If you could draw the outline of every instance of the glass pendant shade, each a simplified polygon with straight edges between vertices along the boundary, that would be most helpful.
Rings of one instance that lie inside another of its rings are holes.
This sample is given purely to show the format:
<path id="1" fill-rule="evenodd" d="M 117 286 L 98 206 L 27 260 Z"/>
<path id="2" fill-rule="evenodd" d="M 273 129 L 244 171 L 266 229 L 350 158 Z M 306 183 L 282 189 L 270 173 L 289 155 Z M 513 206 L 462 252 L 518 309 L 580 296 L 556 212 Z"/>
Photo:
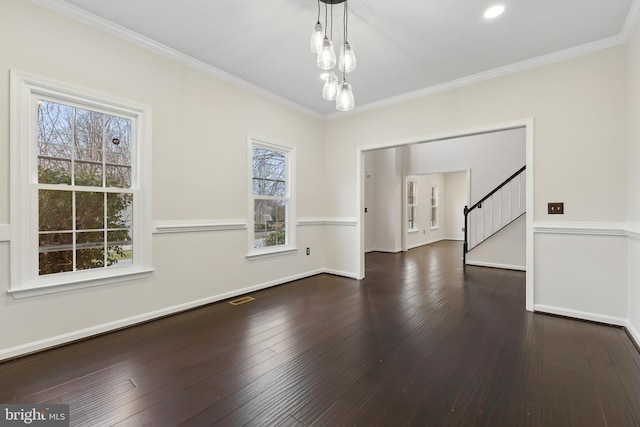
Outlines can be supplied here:
<path id="1" fill-rule="evenodd" d="M 311 51 L 315 54 L 319 53 L 322 47 L 323 37 L 324 39 L 323 30 L 323 25 L 318 22 L 315 26 L 311 38 L 310 43 L 310 47 Z"/>
<path id="2" fill-rule="evenodd" d="M 347 73 L 352 72 L 356 67 L 356 57 L 354 51 L 352 47 L 349 43 L 344 43 L 346 44 L 342 46 L 340 51 L 339 66 L 340 71 Z"/>
<path id="3" fill-rule="evenodd" d="M 338 90 L 338 81 L 337 77 L 333 71 L 327 76 L 322 91 L 322 95 L 325 100 L 334 101 L 336 98 Z"/>
<path id="4" fill-rule="evenodd" d="M 336 109 L 340 111 L 347 111 L 353 109 L 355 104 L 354 98 L 350 84 L 344 81 L 338 86 L 338 93 L 336 99 Z"/>
<path id="5" fill-rule="evenodd" d="M 325 36 L 322 43 L 322 47 L 317 57 L 317 65 L 320 69 L 325 70 L 330 70 L 334 68 L 336 64 L 336 57 L 332 41 Z"/>

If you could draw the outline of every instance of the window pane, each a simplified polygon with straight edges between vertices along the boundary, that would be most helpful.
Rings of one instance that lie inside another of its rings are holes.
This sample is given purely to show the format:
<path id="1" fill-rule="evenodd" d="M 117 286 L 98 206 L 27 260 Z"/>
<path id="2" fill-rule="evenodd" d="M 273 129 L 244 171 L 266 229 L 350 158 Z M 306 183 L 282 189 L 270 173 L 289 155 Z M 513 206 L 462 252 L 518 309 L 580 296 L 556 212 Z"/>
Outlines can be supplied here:
<path id="1" fill-rule="evenodd" d="M 283 200 L 254 200 L 254 207 L 255 217 L 254 236 L 255 242 L 254 247 L 258 248 L 271 246 L 284 245 L 287 243 L 286 229 L 287 207 L 287 202 Z"/>
<path id="2" fill-rule="evenodd" d="M 131 188 L 131 168 L 122 166 L 115 166 L 107 164 L 106 167 L 106 187 L 127 188 Z"/>
<path id="3" fill-rule="evenodd" d="M 133 260 L 133 249 L 131 237 L 131 229 L 122 229 L 124 230 L 111 231 L 107 232 L 107 266 L 112 266 L 131 265 Z"/>
<path id="4" fill-rule="evenodd" d="M 104 194 L 95 192 L 76 192 L 76 229 L 81 230 L 101 229 L 104 228 Z"/>
<path id="5" fill-rule="evenodd" d="M 97 232 L 78 232 L 76 236 L 76 269 L 80 270 L 104 267 L 104 233 L 99 231 Z"/>
<path id="6" fill-rule="evenodd" d="M 107 266 L 122 265 L 128 265 L 132 263 L 133 257 L 132 235 L 133 215 L 133 195 L 125 193 L 109 193 L 107 196 L 107 227 L 109 231 L 107 233 Z"/>
<path id="7" fill-rule="evenodd" d="M 73 270 L 73 260 L 72 233 L 48 233 L 39 235 L 39 274 L 43 275 L 71 271 Z"/>
<path id="8" fill-rule="evenodd" d="M 67 106 L 47 101 L 41 100 L 38 103 L 38 130 L 37 134 L 38 142 L 38 182 L 56 184 L 62 183 L 67 184 L 71 183 L 72 135 L 72 108 Z"/>
<path id="9" fill-rule="evenodd" d="M 128 193 L 107 193 L 107 229 L 122 228 L 131 228 L 133 221 L 133 195 Z"/>
<path id="10" fill-rule="evenodd" d="M 416 208 L 415 206 L 411 206 L 408 210 L 408 227 L 409 229 L 413 229 L 415 228 L 415 224 L 416 216 L 415 218 L 416 212 Z"/>
<path id="11" fill-rule="evenodd" d="M 75 185 L 98 186 L 102 186 L 103 178 L 103 134 L 104 122 L 106 115 L 101 113 L 82 109 L 75 109 L 74 122 L 74 130 L 75 142 L 74 146 L 75 166 Z"/>
<path id="12" fill-rule="evenodd" d="M 256 195 L 282 197 L 286 196 L 286 155 L 280 152 L 259 147 L 253 147 L 253 194 Z"/>
<path id="13" fill-rule="evenodd" d="M 132 121 L 128 119 L 112 116 L 106 116 L 105 127 L 105 139 L 106 183 L 107 187 L 131 188 L 131 135 Z"/>
<path id="14" fill-rule="evenodd" d="M 57 160 L 50 158 L 39 156 L 38 161 L 38 182 L 49 184 L 71 184 L 71 160 Z"/>
<path id="15" fill-rule="evenodd" d="M 44 190 L 38 190 L 39 214 L 39 231 L 51 231 L 72 230 L 72 192 L 68 191 Z"/>

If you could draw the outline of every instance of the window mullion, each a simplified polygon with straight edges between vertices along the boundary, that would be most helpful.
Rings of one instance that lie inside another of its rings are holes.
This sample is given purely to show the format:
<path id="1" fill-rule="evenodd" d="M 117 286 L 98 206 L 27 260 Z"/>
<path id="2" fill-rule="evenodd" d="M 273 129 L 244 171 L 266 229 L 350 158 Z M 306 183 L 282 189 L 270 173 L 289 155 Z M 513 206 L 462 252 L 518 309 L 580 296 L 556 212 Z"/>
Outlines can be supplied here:
<path id="1" fill-rule="evenodd" d="M 70 146 L 71 169 L 70 173 L 71 177 L 71 185 L 74 186 L 75 184 L 75 164 L 76 152 L 75 148 L 76 144 L 76 109 L 72 107 L 71 112 L 71 148 Z M 75 258 L 74 261 L 75 264 Z"/>
<path id="2" fill-rule="evenodd" d="M 77 263 L 77 255 L 76 244 L 77 240 L 76 217 L 76 191 L 72 191 L 72 249 L 73 271 L 76 271 Z"/>
<path id="3" fill-rule="evenodd" d="M 108 233 L 107 232 L 108 229 L 107 216 L 108 213 L 107 198 L 108 200 L 106 191 L 103 195 L 104 208 L 103 211 L 103 252 L 104 250 L 103 257 L 103 263 L 104 261 L 103 267 L 106 268 L 107 266 L 107 256 L 108 258 L 107 249 L 107 237 Z"/>

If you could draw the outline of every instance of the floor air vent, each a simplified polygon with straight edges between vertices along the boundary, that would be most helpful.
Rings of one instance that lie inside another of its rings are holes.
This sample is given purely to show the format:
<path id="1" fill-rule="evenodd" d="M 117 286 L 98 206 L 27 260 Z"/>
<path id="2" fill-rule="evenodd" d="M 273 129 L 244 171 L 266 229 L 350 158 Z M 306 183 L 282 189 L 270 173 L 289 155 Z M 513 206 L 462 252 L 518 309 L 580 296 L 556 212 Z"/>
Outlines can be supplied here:
<path id="1" fill-rule="evenodd" d="M 244 297 L 230 301 L 229 300 L 229 304 L 234 305 L 238 305 L 246 303 L 254 300 L 255 298 L 247 296 L 248 297 Z"/>

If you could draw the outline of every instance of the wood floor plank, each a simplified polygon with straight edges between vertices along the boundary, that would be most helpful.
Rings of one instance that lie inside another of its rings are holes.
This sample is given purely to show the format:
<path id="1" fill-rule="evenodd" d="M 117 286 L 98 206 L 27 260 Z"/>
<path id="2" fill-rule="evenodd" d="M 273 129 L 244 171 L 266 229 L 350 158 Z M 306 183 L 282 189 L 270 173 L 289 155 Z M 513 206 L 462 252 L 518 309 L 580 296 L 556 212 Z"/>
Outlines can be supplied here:
<path id="1" fill-rule="evenodd" d="M 207 426 L 211 425 L 282 426 L 543 426 L 640 426 L 640 353 L 622 329 L 525 311 L 525 272 L 475 267 L 461 268 L 461 243 L 445 241 L 397 254 L 370 253 L 366 255 L 366 278 L 360 281 L 324 274 L 252 293 L 253 301 L 234 307 L 224 301 L 137 326 L 0 364 L 0 403 L 70 403 L 72 426 Z"/>

